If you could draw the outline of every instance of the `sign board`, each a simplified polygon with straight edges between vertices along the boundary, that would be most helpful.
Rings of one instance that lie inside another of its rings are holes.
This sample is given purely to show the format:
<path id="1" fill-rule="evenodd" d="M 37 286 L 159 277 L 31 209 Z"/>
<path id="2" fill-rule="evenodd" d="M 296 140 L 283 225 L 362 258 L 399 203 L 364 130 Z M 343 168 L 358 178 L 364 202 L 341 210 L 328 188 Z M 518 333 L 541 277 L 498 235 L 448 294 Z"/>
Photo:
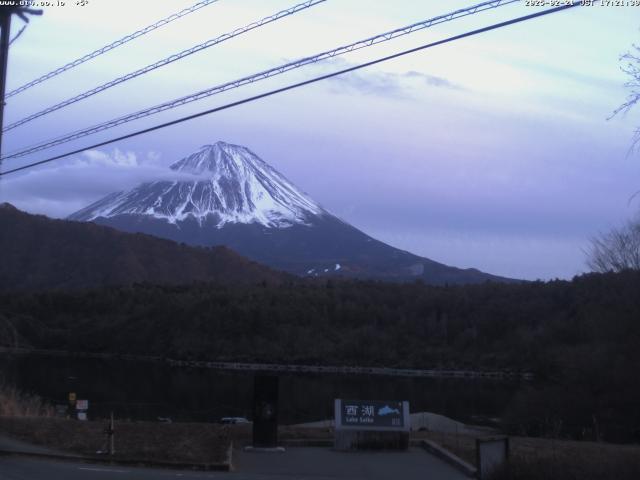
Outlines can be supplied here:
<path id="1" fill-rule="evenodd" d="M 335 420 L 336 430 L 341 429 L 367 430 L 380 431 L 410 431 L 409 403 L 405 401 L 354 400 L 335 399 Z"/>
<path id="2" fill-rule="evenodd" d="M 78 420 L 82 421 L 86 421 L 87 420 L 87 416 L 86 412 L 82 411 L 84 412 L 78 412 L 77 415 Z"/>
<path id="3" fill-rule="evenodd" d="M 73 405 L 76 401 L 76 393 L 74 392 L 70 392 L 68 395 L 68 399 L 69 403 Z"/>
<path id="4" fill-rule="evenodd" d="M 89 406 L 89 401 L 85 399 L 80 399 L 76 400 L 76 410 L 84 411 L 88 410 Z"/>

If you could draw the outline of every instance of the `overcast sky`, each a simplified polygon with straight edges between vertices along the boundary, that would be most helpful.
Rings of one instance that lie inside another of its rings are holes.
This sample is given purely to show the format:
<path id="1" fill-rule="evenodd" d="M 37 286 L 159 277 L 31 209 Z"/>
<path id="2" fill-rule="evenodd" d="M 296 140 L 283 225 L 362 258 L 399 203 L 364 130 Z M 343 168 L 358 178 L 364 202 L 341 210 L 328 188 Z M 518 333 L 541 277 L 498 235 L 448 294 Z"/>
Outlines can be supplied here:
<path id="1" fill-rule="evenodd" d="M 638 201 L 629 200 L 640 187 L 640 155 L 628 155 L 634 126 L 640 124 L 640 111 L 606 120 L 627 95 L 618 57 L 640 40 L 640 8 L 593 6 L 574 9 L 430 49 L 345 76 L 279 95 L 3 178 L 0 184 L 0 199 L 27 211 L 62 217 L 107 194 L 165 174 L 165 166 L 218 139 L 247 146 L 334 214 L 389 244 L 457 267 L 475 267 L 494 274 L 531 279 L 569 278 L 586 270 L 584 252 L 590 237 L 620 223 L 638 211 Z M 228 41 L 4 134 L 4 153 L 289 61 L 470 5 L 470 0 L 332 0 Z M 159 59 L 296 4 L 286 0 L 221 0 L 205 8 L 8 100 L 4 125 Z M 67 0 L 65 6 L 46 8 L 43 17 L 35 18 L 10 49 L 8 90 L 187 6 L 196 0 L 89 0 L 86 6 Z M 440 25 L 321 64 L 304 68 L 20 160 L 7 160 L 5 169 L 217 105 L 537 10 L 521 2 Z M 15 18 L 13 33 L 23 25 Z"/>

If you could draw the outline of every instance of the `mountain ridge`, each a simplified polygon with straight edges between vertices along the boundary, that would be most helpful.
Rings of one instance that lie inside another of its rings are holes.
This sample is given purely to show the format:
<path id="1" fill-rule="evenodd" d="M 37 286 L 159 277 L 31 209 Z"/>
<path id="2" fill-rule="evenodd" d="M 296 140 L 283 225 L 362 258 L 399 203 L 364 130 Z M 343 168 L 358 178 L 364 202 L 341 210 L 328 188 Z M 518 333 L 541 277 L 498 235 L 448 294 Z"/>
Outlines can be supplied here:
<path id="1" fill-rule="evenodd" d="M 278 172 L 247 148 L 219 141 L 211 145 L 205 145 L 198 151 L 170 165 L 169 169 L 182 175 L 180 180 L 166 180 L 144 183 L 127 192 L 115 192 L 69 216 L 70 220 L 91 221 L 101 217 L 107 218 L 125 214 L 145 214 L 174 224 L 189 217 L 200 219 L 212 215 L 218 216 L 217 228 L 229 223 L 257 223 L 267 227 L 285 228 L 296 223 L 303 223 L 309 215 L 323 215 L 325 211 Z"/>
<path id="2" fill-rule="evenodd" d="M 330 213 L 248 148 L 220 141 L 204 147 L 170 165 L 170 169 L 180 175 L 180 179 L 143 183 L 128 191 L 110 194 L 67 218 L 78 221 L 90 221 L 129 232 L 142 232 L 184 243 L 203 246 L 224 245 L 246 257 L 274 268 L 301 276 L 336 276 L 396 281 L 422 280 L 432 284 L 480 283 L 486 281 L 513 281 L 473 269 L 459 269 L 395 248 L 375 239 Z"/>
<path id="3" fill-rule="evenodd" d="M 190 246 L 140 233 L 136 234 L 125 233 L 112 228 L 96 224 L 54 219 L 41 215 L 33 215 L 19 210 L 9 203 L 0 204 L 0 247 L 5 254 L 0 273 L 0 290 L 71 289 L 143 283 L 178 285 L 200 282 L 251 284 L 260 282 L 279 283 L 288 279 L 289 275 L 273 270 L 244 258 L 225 247 L 206 248 Z"/>

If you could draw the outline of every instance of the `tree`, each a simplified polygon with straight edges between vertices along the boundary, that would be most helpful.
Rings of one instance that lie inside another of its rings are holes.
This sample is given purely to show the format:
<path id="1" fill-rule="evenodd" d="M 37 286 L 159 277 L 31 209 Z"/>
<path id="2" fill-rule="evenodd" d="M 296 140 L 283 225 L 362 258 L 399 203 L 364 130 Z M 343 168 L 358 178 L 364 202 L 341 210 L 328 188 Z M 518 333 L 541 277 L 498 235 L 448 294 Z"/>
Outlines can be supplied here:
<path id="1" fill-rule="evenodd" d="M 624 226 L 591 239 L 591 247 L 588 253 L 587 265 L 593 270 L 599 272 L 616 272 L 628 269 L 640 270 L 640 216 L 634 220 L 628 221 Z M 610 118 L 622 113 L 626 113 L 640 102 L 640 45 L 633 44 L 631 50 L 620 57 L 622 71 L 629 77 L 625 85 L 630 91 L 626 99 L 612 114 Z M 631 150 L 640 145 L 640 126 L 635 130 Z"/>
<path id="2" fill-rule="evenodd" d="M 625 102 L 614 111 L 610 118 L 612 118 L 618 114 L 627 112 L 640 102 L 640 46 L 633 44 L 631 50 L 620 57 L 622 64 L 621 69 L 629 78 L 625 85 L 630 91 Z M 633 146 L 640 144 L 640 127 L 637 127 L 634 134 Z"/>
<path id="3" fill-rule="evenodd" d="M 629 221 L 620 228 L 614 229 L 607 233 L 599 235 L 591 240 L 591 247 L 588 253 L 587 265 L 594 271 L 603 273 L 612 271 L 617 272 L 630 269 L 636 270 L 640 270 L 640 216 L 637 219 Z"/>

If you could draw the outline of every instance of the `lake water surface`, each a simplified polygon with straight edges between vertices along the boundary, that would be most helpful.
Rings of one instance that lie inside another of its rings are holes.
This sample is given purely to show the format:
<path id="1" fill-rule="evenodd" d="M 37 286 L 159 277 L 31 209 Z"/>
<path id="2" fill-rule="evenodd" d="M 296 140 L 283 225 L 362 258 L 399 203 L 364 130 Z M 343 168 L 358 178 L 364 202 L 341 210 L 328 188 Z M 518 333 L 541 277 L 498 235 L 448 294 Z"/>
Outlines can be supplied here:
<path id="1" fill-rule="evenodd" d="M 16 386 L 24 391 L 37 394 L 54 404 L 66 404 L 69 392 L 75 392 L 78 399 L 89 399 L 89 418 L 104 418 L 113 410 L 117 417 L 138 420 L 154 420 L 160 417 L 169 417 L 176 421 L 215 421 L 224 416 L 239 416 L 250 417 L 253 391 L 254 373 L 178 367 L 173 367 L 160 363 L 113 360 L 32 356 L 0 357 L 0 380 Z M 312 374 L 280 374 L 280 402 L 279 415 L 281 425 L 333 418 L 333 399 L 338 398 L 395 400 L 409 400 L 411 411 L 430 411 L 468 422 L 480 417 L 499 417 L 520 387 L 519 382 L 481 379 L 427 378 L 362 375 Z"/>

